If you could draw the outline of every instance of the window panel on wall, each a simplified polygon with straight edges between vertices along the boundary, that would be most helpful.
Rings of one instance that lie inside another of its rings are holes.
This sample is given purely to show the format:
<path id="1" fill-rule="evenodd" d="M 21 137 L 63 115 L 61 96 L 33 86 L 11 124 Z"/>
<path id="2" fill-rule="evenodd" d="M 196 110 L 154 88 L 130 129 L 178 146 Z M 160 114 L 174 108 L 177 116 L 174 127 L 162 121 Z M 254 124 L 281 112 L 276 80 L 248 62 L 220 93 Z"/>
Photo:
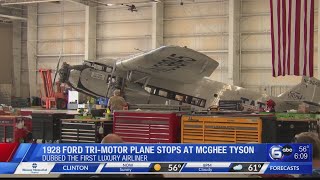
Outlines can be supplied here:
<path id="1" fill-rule="evenodd" d="M 62 48 L 62 43 L 60 42 L 38 42 L 38 54 L 42 55 L 45 54 L 59 54 Z"/>
<path id="2" fill-rule="evenodd" d="M 165 21 L 164 32 L 165 35 L 173 35 L 194 34 L 200 34 L 227 33 L 228 29 L 228 22 L 226 18 L 218 18 L 214 19 L 200 19 L 180 20 L 175 20 Z"/>
<path id="3" fill-rule="evenodd" d="M 135 23 L 129 23 L 109 24 L 101 24 L 97 25 L 97 36 L 98 38 L 109 37 L 128 36 L 136 36 L 151 35 L 151 27 L 150 23 L 152 22 L 139 22 Z"/>
<path id="4" fill-rule="evenodd" d="M 268 34 L 260 34 L 254 35 L 256 34 L 253 34 L 249 35 L 242 35 L 241 38 L 241 46 L 242 50 L 251 50 L 262 49 L 262 50 L 266 49 L 271 50 L 271 44 L 270 35 Z"/>
<path id="5" fill-rule="evenodd" d="M 226 50 L 228 47 L 228 37 L 222 36 L 214 36 L 210 37 L 194 37 L 168 38 L 164 38 L 164 44 L 167 45 L 171 45 L 186 46 L 192 49 L 197 50 Z"/>
<path id="6" fill-rule="evenodd" d="M 39 26 L 44 25 L 60 25 L 62 22 L 61 18 L 61 14 L 60 13 L 48 14 L 44 14 L 46 13 L 39 15 L 38 16 L 38 24 Z"/>
<path id="7" fill-rule="evenodd" d="M 122 53 L 130 53 L 127 55 L 138 53 L 140 53 L 140 51 L 135 50 L 135 48 L 143 50 L 147 49 L 150 47 L 151 39 L 147 37 L 146 38 L 140 39 L 132 39 L 124 40 L 126 39 L 120 40 L 122 39 L 110 40 L 98 40 L 97 43 L 97 54 L 99 54 L 99 56 L 116 55 L 117 57 L 117 53 L 120 57 Z"/>
<path id="8" fill-rule="evenodd" d="M 270 16 L 252 16 L 250 17 L 242 17 L 241 19 L 240 28 L 242 32 L 253 32 L 251 31 L 258 32 L 270 32 L 271 27 Z"/>
<path id="9" fill-rule="evenodd" d="M 82 39 L 84 42 L 85 27 L 84 23 L 83 25 L 77 26 L 65 26 L 63 29 L 63 33 L 64 31 L 63 37 L 66 39 L 74 39 L 72 38 L 78 39 Z"/>
<path id="10" fill-rule="evenodd" d="M 73 23 L 85 23 L 85 11 L 81 12 L 73 13 L 65 13 L 63 14 L 64 24 Z"/>
<path id="11" fill-rule="evenodd" d="M 205 15 L 206 16 L 219 15 L 223 15 L 228 14 L 228 2 L 226 1 L 221 1 L 219 2 L 197 3 L 189 3 L 191 4 L 186 3 L 182 6 L 177 3 L 172 5 L 165 5 L 165 9 L 164 10 L 165 14 L 165 18 L 178 17 L 184 17 L 201 16 Z"/>
<path id="12" fill-rule="evenodd" d="M 83 39 L 84 42 L 84 32 L 85 30 L 84 25 L 80 25 L 82 26 L 73 26 L 55 27 L 44 27 L 38 28 L 38 40 L 52 40 L 61 41 L 63 37 L 64 42 L 65 41 L 67 41 L 71 39 Z M 63 30 L 63 35 L 62 33 Z"/>
<path id="13" fill-rule="evenodd" d="M 64 42 L 63 44 L 63 48 L 64 54 L 84 54 L 84 42 L 75 41 L 72 41 L 68 42 Z"/>
<path id="14" fill-rule="evenodd" d="M 252 68 L 271 68 L 272 66 L 271 58 L 272 56 L 271 52 L 265 53 L 261 53 L 257 52 L 259 53 L 246 53 L 242 54 L 241 63 L 241 68 L 245 69 Z M 271 69 L 270 70 L 271 72 Z"/>
<path id="15" fill-rule="evenodd" d="M 272 77 L 272 72 L 270 71 L 252 70 L 254 71 L 248 71 L 242 72 L 242 78 L 246 81 L 243 81 L 243 86 L 250 86 L 259 85 L 264 86 L 269 85 L 295 85 L 301 82 L 301 77 L 297 76 L 283 76 L 285 77 L 280 76 L 276 78 L 274 77 Z"/>
<path id="16" fill-rule="evenodd" d="M 39 27 L 38 30 L 38 40 L 40 40 L 45 39 L 43 40 L 50 39 L 52 40 L 57 39 L 61 39 L 62 37 L 61 33 L 63 32 L 61 31 L 63 27 Z"/>
<path id="17" fill-rule="evenodd" d="M 242 0 L 242 10 L 241 8 L 242 13 L 248 13 L 246 14 L 253 13 L 269 13 L 270 9 L 270 1 L 268 0 Z"/>
<path id="18" fill-rule="evenodd" d="M 62 49 L 62 44 L 63 46 L 63 53 L 66 54 L 83 54 L 84 50 L 84 42 L 74 41 L 70 41 L 72 42 L 39 42 L 38 45 L 38 54 L 42 55 L 46 55 L 57 54 L 59 55 Z"/>

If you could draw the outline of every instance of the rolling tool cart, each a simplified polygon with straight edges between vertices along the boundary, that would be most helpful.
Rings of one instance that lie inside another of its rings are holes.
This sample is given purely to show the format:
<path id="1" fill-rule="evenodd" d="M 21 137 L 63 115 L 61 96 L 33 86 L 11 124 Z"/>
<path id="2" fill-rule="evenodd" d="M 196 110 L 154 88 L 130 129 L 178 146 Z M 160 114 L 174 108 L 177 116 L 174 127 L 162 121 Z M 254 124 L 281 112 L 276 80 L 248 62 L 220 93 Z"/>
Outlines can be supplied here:
<path id="1" fill-rule="evenodd" d="M 100 143 L 103 137 L 108 134 L 113 132 L 112 131 L 112 126 L 113 122 L 111 120 L 101 119 L 61 119 L 61 142 L 64 143 Z"/>
<path id="2" fill-rule="evenodd" d="M 114 111 L 114 117 L 113 132 L 118 135 L 122 137 L 125 142 L 136 143 L 175 143 L 180 142 L 180 124 L 181 116 L 184 112 L 160 111 Z"/>
<path id="3" fill-rule="evenodd" d="M 68 114 L 64 113 L 44 112 L 36 112 L 32 113 L 32 118 L 33 130 L 32 128 L 33 136 L 34 140 L 39 143 L 43 143 L 50 142 L 48 143 L 56 142 L 61 139 L 60 136 L 60 120 L 63 119 L 67 119 L 72 118 L 75 116 Z"/>
<path id="4" fill-rule="evenodd" d="M 32 122 L 30 118 L 21 116 L 0 116 L 0 143 L 26 143 L 31 141 L 32 139 Z"/>
<path id="5" fill-rule="evenodd" d="M 217 116 L 213 115 L 182 115 L 181 135 L 182 133 L 181 143 L 235 143 L 262 142 L 262 121 L 260 117 L 242 115 L 221 115 Z"/>
<path id="6" fill-rule="evenodd" d="M 319 133 L 319 119 L 314 115 L 309 115 L 305 114 L 301 115 L 296 114 L 292 117 L 294 115 L 280 114 L 258 114 L 254 115 L 248 114 L 219 114 L 217 113 L 213 115 L 182 115 L 181 136 L 182 134 L 181 142 L 184 143 L 249 143 L 253 142 L 260 143 L 290 143 L 296 134 L 303 132 L 311 131 Z"/>

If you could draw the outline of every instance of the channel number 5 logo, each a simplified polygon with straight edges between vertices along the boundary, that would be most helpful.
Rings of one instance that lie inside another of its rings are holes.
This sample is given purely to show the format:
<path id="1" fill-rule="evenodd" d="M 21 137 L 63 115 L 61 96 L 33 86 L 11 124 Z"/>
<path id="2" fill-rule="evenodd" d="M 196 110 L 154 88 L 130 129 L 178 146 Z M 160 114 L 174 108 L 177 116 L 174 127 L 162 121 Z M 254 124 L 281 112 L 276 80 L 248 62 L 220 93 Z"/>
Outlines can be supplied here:
<path id="1" fill-rule="evenodd" d="M 293 150 L 291 146 L 290 145 L 286 145 L 283 147 L 279 145 L 275 145 L 271 147 L 269 151 L 269 155 L 272 160 L 280 160 L 285 156 L 290 156 L 288 155 L 292 154 Z"/>

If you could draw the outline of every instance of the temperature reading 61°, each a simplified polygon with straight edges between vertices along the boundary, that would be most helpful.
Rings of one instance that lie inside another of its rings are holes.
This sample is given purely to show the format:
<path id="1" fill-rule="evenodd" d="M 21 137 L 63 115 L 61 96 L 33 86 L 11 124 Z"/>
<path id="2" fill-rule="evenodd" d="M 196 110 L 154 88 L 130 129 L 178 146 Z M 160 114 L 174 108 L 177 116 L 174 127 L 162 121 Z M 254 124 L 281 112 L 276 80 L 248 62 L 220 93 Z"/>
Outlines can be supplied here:
<path id="1" fill-rule="evenodd" d="M 260 171 L 262 168 L 264 164 L 265 163 L 232 163 L 230 168 L 229 171 L 230 172 L 260 172 Z"/>
<path id="2" fill-rule="evenodd" d="M 250 164 L 248 167 L 248 171 L 251 172 L 256 172 L 260 171 L 261 167 L 262 167 L 261 164 Z"/>

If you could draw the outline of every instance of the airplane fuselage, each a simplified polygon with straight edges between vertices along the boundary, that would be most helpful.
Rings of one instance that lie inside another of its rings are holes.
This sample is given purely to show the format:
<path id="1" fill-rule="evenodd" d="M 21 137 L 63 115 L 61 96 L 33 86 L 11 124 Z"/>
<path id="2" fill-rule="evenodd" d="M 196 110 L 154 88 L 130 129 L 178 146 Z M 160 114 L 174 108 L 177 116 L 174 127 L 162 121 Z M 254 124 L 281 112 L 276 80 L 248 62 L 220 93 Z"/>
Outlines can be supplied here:
<path id="1" fill-rule="evenodd" d="M 111 97 L 113 89 L 118 88 L 122 89 L 127 100 L 131 104 L 165 104 L 167 100 L 171 100 L 171 104 L 189 104 L 196 110 L 203 110 L 215 106 L 217 106 L 220 100 L 241 100 L 245 106 L 258 110 L 258 109 L 265 108 L 265 103 L 270 99 L 276 102 L 276 111 L 282 111 L 287 110 L 292 108 L 284 104 L 282 99 L 277 97 L 271 97 L 264 93 L 260 93 L 236 86 L 230 85 L 210 79 L 206 76 L 200 80 L 193 83 L 184 83 L 149 77 L 145 74 L 134 72 L 128 73 L 130 72 L 113 71 L 112 66 L 93 63 L 89 65 L 87 61 L 84 65 L 73 68 L 73 66 L 69 67 L 68 77 L 65 77 L 64 81 L 67 81 L 73 88 L 95 97 Z"/>

